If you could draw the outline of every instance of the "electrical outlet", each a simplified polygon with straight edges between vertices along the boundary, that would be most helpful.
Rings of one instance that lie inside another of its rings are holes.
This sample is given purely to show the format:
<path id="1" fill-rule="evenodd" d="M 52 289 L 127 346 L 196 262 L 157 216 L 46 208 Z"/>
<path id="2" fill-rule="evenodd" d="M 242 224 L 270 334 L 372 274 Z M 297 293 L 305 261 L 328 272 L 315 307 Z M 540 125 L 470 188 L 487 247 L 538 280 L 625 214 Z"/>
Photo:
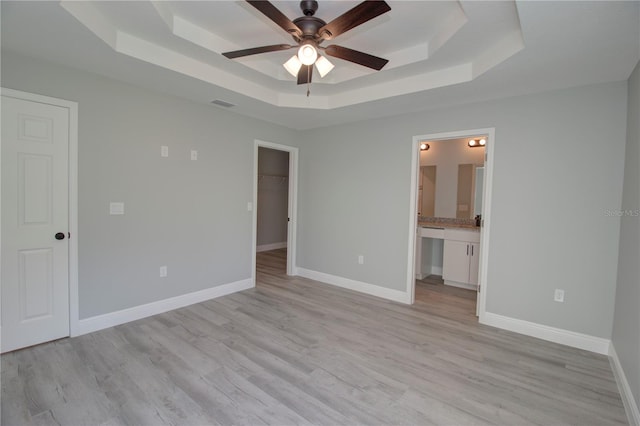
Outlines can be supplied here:
<path id="1" fill-rule="evenodd" d="M 554 301 L 557 302 L 564 302 L 564 294 L 565 294 L 564 290 L 560 289 L 555 289 L 554 297 Z"/>
<path id="2" fill-rule="evenodd" d="M 161 266 L 160 269 L 159 273 L 161 278 L 167 277 L 167 266 Z"/>
<path id="3" fill-rule="evenodd" d="M 362 265 L 363 263 L 364 265 L 364 257 L 363 255 L 359 255 L 358 258 L 358 264 Z"/>

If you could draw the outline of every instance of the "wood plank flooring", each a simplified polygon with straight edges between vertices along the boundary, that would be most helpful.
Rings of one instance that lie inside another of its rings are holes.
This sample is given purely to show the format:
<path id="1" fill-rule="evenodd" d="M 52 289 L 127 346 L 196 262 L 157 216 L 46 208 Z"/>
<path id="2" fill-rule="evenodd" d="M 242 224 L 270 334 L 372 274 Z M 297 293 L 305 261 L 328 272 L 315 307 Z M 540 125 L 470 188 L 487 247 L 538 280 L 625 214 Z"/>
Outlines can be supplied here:
<path id="1" fill-rule="evenodd" d="M 257 288 L 97 332 L 2 355 L 2 425 L 336 425 L 565 425 L 605 425 L 628 424 L 607 357 L 484 326 L 476 323 L 474 294 L 452 290 L 429 280 L 417 283 L 417 303 L 410 307 L 285 274 L 285 249 L 258 254 Z"/>

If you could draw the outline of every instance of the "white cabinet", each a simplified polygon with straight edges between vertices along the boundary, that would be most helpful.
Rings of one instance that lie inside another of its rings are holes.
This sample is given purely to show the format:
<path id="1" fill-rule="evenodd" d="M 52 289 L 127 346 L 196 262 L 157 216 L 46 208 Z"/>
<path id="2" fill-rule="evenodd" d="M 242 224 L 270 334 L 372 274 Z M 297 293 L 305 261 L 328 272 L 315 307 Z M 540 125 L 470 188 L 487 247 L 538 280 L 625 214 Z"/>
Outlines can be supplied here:
<path id="1" fill-rule="evenodd" d="M 475 289 L 478 283 L 479 255 L 479 233 L 471 231 L 461 231 L 457 230 L 456 232 L 445 233 L 443 260 L 443 277 L 445 284 Z"/>

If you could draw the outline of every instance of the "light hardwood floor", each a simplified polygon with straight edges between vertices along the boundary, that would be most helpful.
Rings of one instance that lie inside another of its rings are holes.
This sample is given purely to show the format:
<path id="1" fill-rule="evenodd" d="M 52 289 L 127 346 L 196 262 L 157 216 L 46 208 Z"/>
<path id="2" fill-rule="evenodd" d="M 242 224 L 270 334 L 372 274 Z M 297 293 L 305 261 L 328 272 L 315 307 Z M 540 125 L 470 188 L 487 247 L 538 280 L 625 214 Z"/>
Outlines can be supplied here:
<path id="1" fill-rule="evenodd" d="M 305 424 L 328 425 L 451 425 L 482 424 L 517 425 L 594 425 L 627 424 L 623 406 L 606 357 L 480 325 L 475 320 L 473 295 L 418 281 L 416 305 L 406 306 L 284 274 L 285 250 L 258 254 L 257 288 L 87 335 L 37 346 L 2 356 L 2 425 L 52 424 L 71 425 L 207 425 L 282 425 Z"/>

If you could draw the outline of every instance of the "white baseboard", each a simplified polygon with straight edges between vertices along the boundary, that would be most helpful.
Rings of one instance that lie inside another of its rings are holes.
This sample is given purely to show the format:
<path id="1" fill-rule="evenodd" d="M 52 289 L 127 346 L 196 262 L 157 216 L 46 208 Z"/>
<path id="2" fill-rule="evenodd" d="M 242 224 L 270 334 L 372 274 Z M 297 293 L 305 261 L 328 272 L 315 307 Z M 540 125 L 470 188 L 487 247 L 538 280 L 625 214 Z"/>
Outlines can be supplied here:
<path id="1" fill-rule="evenodd" d="M 610 344 L 610 340 L 571 331 L 548 326 L 504 316 L 488 312 L 484 312 L 480 319 L 480 323 L 553 342 L 605 355 L 609 355 Z"/>
<path id="2" fill-rule="evenodd" d="M 79 320 L 75 327 L 72 325 L 71 337 L 77 336 L 122 324 L 190 305 L 219 297 L 254 287 L 253 279 L 246 279 L 174 297 L 105 314 Z"/>
<path id="3" fill-rule="evenodd" d="M 390 300 L 406 304 L 410 304 L 410 297 L 406 292 L 390 289 L 375 285 L 332 275 L 303 268 L 298 267 L 297 272 L 300 276 L 332 285 Z"/>
<path id="4" fill-rule="evenodd" d="M 431 267 L 427 272 L 420 274 L 416 274 L 416 279 L 418 280 L 422 280 L 427 277 L 431 275 L 442 276 L 442 267 Z"/>
<path id="5" fill-rule="evenodd" d="M 260 245 L 256 247 L 256 252 L 260 252 L 273 250 L 285 248 L 287 247 L 287 242 L 285 241 L 286 242 L 281 242 L 268 244 Z"/>
<path id="6" fill-rule="evenodd" d="M 640 411 L 632 393 L 631 389 L 613 344 L 611 343 L 609 355 L 610 362 L 621 396 L 629 422 L 631 426 L 640 426 Z"/>

